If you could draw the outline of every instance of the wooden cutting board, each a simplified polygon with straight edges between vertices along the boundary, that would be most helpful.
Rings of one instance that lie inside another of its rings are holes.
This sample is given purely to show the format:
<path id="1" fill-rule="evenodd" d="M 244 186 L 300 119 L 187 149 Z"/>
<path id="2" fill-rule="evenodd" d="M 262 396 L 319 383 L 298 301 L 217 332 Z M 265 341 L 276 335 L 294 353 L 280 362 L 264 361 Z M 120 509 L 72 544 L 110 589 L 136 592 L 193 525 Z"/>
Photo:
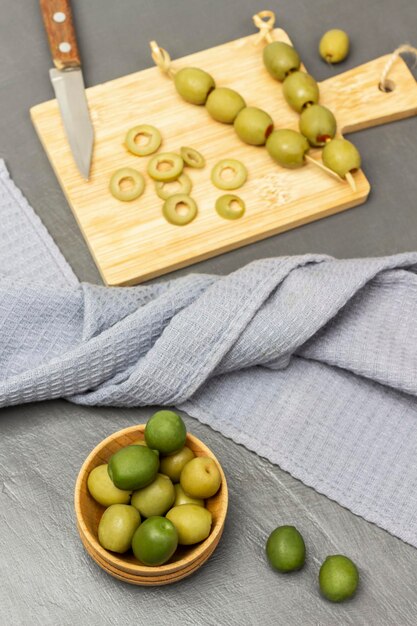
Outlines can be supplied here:
<path id="1" fill-rule="evenodd" d="M 347 183 L 340 183 L 310 163 L 297 171 L 283 169 L 272 161 L 264 148 L 247 146 L 237 138 L 232 127 L 212 121 L 204 108 L 185 103 L 177 94 L 171 81 L 155 67 L 87 89 L 87 96 L 95 131 L 95 146 L 90 182 L 83 180 L 74 164 L 64 132 L 56 100 L 45 102 L 30 109 L 33 123 L 102 276 L 107 285 L 132 285 L 363 203 L 369 194 L 370 186 L 362 170 L 354 174 L 357 189 L 354 193 Z M 128 128 L 141 123 L 152 124 L 159 128 L 163 137 L 162 151 L 178 151 L 181 146 L 193 146 L 204 154 L 208 163 L 203 170 L 187 170 L 193 181 L 192 195 L 198 203 L 200 213 L 193 222 L 184 227 L 169 225 L 161 215 L 162 201 L 155 195 L 153 182 L 147 177 L 146 194 L 131 203 L 120 203 L 109 194 L 108 185 L 111 174 L 120 167 L 129 166 L 145 173 L 148 159 L 133 156 L 124 148 L 124 138 Z M 396 88 L 387 94 L 377 87 L 387 55 L 320 83 L 320 102 L 335 112 L 340 133 L 355 131 L 417 114 L 417 83 L 400 57 L 394 64 L 390 77 Z M 193 66 L 210 71 L 219 86 L 228 86 L 240 92 L 248 104 L 265 109 L 272 115 L 276 127 L 297 129 L 299 116 L 289 108 L 282 95 L 282 87 L 268 75 L 262 64 L 262 45 L 254 46 L 256 34 L 175 60 L 174 67 Z M 246 164 L 250 176 L 245 186 L 236 192 L 244 199 L 247 208 L 244 218 L 234 221 L 222 220 L 214 210 L 215 200 L 222 193 L 210 183 L 210 170 L 221 158 L 237 158 Z M 283 29 L 274 29 L 274 39 L 291 42 Z M 313 157 L 320 159 L 320 151 L 310 151 Z"/>

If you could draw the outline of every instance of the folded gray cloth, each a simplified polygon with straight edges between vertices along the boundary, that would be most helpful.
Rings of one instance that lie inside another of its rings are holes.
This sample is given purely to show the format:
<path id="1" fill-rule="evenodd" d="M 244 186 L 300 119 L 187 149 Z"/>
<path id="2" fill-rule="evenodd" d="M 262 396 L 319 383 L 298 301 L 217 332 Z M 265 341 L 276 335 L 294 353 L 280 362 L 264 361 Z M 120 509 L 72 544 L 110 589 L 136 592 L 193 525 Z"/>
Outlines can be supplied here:
<path id="1" fill-rule="evenodd" d="M 11 182 L 3 165 L 0 169 L 0 348 L 0 406 L 61 397 L 81 404 L 125 406 L 168 405 L 179 407 L 227 436 L 277 464 L 312 487 L 417 547 L 417 349 L 417 253 L 361 260 L 336 260 L 327 256 L 309 255 L 256 261 L 226 277 L 194 275 L 159 284 L 121 289 L 79 284 L 38 219 Z"/>

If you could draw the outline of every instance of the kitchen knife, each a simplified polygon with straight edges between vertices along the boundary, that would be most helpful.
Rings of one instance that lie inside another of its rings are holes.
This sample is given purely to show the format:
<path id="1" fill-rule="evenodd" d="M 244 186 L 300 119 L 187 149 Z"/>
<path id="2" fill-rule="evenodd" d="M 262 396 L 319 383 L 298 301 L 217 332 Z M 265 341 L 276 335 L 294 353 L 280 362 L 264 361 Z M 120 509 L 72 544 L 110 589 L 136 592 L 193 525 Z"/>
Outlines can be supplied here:
<path id="1" fill-rule="evenodd" d="M 75 35 L 70 4 L 70 0 L 39 0 L 44 23 L 55 68 L 50 69 L 50 77 L 60 109 L 62 120 L 75 163 L 83 177 L 88 180 L 89 176 L 94 140 L 94 132 L 89 113 L 81 67 L 81 62 Z"/>

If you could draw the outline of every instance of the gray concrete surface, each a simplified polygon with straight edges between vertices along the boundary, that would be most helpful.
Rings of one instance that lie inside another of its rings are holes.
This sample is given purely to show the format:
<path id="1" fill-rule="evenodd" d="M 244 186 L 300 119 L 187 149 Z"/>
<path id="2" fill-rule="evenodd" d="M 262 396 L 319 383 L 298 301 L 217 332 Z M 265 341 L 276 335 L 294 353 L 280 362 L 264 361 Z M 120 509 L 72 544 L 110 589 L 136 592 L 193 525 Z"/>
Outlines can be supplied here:
<path id="1" fill-rule="evenodd" d="M 126 624 L 239 626 L 306 625 L 334 626 L 339 624 L 400 626 L 417 623 L 417 551 L 296 481 L 281 470 L 186 416 L 187 427 L 215 450 L 227 473 L 230 491 L 230 510 L 224 536 L 212 559 L 192 577 L 167 588 L 135 588 L 108 577 L 88 558 L 79 541 L 74 523 L 72 497 L 75 478 L 85 456 L 96 443 L 115 430 L 146 419 L 151 411 L 76 407 L 63 401 L 3 409 L 0 415 L 0 618 L 1 626 Z M 388 52 L 403 42 L 417 43 L 417 13 L 415 0 L 283 0 L 267 4 L 253 0 L 72 0 L 88 86 L 149 66 L 148 39 L 155 38 L 176 57 L 251 33 L 251 15 L 262 8 L 274 8 L 280 24 L 289 32 L 311 72 L 320 80 L 334 72 L 319 60 L 315 50 L 318 38 L 330 26 L 346 28 L 353 40 L 352 55 L 339 69 L 346 69 Z M 416 118 L 356 134 L 355 141 L 363 154 L 364 168 L 373 187 L 369 201 L 361 207 L 194 266 L 193 271 L 226 273 L 253 259 L 273 255 L 325 252 L 340 257 L 377 255 L 415 249 L 417 228 L 415 149 L 417 137 Z M 29 120 L 28 107 L 53 96 L 47 72 L 51 62 L 36 1 L 0 0 L 0 156 L 6 159 L 12 175 L 42 219 L 80 279 L 99 282 L 97 272 Z M 305 535 L 308 549 L 308 564 L 302 572 L 287 576 L 275 575 L 266 565 L 262 549 L 268 533 L 280 523 L 295 523 Z M 318 596 L 316 579 L 320 563 L 328 554 L 341 552 L 350 555 L 361 568 L 361 586 L 355 599 L 344 605 L 331 605 Z"/>

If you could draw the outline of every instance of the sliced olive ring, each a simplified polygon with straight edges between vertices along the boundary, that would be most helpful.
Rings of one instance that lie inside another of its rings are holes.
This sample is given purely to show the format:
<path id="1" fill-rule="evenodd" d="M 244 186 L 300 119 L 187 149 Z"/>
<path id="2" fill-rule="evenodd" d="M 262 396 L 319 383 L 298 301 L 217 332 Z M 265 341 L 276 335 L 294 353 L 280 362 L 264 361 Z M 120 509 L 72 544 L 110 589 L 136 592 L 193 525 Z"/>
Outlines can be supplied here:
<path id="1" fill-rule="evenodd" d="M 139 125 L 130 129 L 126 135 L 125 142 L 127 149 L 133 154 L 137 156 L 147 156 L 157 151 L 161 144 L 162 138 L 158 129 L 150 125 Z M 149 140 L 144 144 L 138 144 L 136 140 L 138 136 L 143 136 Z"/>
<path id="2" fill-rule="evenodd" d="M 134 200 L 143 194 L 145 187 L 145 180 L 141 173 L 132 168 L 125 167 L 114 172 L 110 180 L 109 187 L 111 194 L 120 201 L 128 202 Z M 131 184 L 127 187 L 123 189 L 122 185 L 123 181 L 127 181 Z"/>
<path id="3" fill-rule="evenodd" d="M 219 216 L 225 219 L 232 220 L 238 219 L 242 217 L 245 211 L 245 204 L 243 200 L 238 196 L 233 194 L 226 194 L 219 197 L 216 201 L 215 207 L 217 212 Z"/>
<path id="4" fill-rule="evenodd" d="M 216 164 L 213 169 L 211 175 L 211 179 L 213 184 L 220 189 L 229 190 L 233 190 L 242 186 L 247 181 L 247 170 L 243 163 L 234 159 L 223 159 Z M 225 178 L 223 174 L 227 170 L 231 170 L 233 175 L 229 178 Z"/>
<path id="5" fill-rule="evenodd" d="M 182 158 L 184 162 L 187 166 L 200 169 L 205 166 L 205 159 L 202 154 L 195 149 L 190 147 L 181 147 L 180 152 Z"/>
<path id="6" fill-rule="evenodd" d="M 157 194 L 161 199 L 166 200 L 173 195 L 181 194 L 188 195 L 192 188 L 192 182 L 188 175 L 183 173 L 174 181 L 169 182 L 161 181 L 155 181 L 155 190 Z M 170 192 L 169 185 L 176 185 L 176 190 Z M 180 186 L 180 189 L 178 191 L 177 182 Z"/>
<path id="7" fill-rule="evenodd" d="M 150 177 L 158 181 L 169 182 L 175 180 L 181 175 L 184 165 L 182 157 L 175 153 L 160 153 L 150 159 L 147 170 Z"/>
<path id="8" fill-rule="evenodd" d="M 189 196 L 185 194 L 176 194 L 169 197 L 165 202 L 162 209 L 163 215 L 168 222 L 174 225 L 182 226 L 188 224 L 196 217 L 198 210 L 196 202 Z"/>

